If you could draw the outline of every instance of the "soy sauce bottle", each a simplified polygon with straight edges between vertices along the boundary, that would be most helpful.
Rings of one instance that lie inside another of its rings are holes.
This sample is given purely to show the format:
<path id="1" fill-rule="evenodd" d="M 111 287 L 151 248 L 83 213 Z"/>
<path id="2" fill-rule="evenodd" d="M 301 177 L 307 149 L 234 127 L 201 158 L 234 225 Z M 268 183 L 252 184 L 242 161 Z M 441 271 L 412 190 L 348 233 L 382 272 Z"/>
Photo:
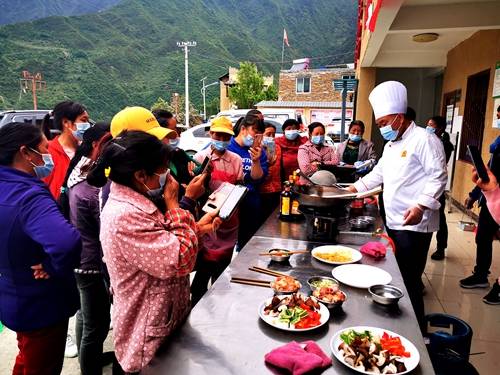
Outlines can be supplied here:
<path id="1" fill-rule="evenodd" d="M 291 185 L 287 180 L 284 184 L 284 189 L 281 194 L 280 197 L 280 214 L 279 216 L 280 220 L 285 221 L 292 221 L 292 216 L 291 212 L 292 206 L 292 198 Z"/>

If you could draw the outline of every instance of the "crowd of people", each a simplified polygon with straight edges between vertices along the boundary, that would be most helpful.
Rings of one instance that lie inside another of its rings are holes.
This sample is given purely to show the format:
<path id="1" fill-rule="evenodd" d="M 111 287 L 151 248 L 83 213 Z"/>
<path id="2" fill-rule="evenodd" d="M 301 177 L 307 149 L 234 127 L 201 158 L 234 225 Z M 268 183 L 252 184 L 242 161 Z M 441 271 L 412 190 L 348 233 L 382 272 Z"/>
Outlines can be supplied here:
<path id="1" fill-rule="evenodd" d="M 362 192 L 383 183 L 387 232 L 396 243 L 396 257 L 419 322 L 423 319 L 422 277 L 433 232 L 437 232 L 437 249 L 432 258 L 440 261 L 445 255 L 447 234 L 444 210 L 444 189 L 446 182 L 446 165 L 453 149 L 446 137 L 444 119 L 440 116 L 429 119 L 426 130 L 417 126 L 406 102 L 406 89 L 400 83 L 390 82 L 379 85 L 370 96 L 377 124 L 387 144 L 379 162 L 372 143 L 364 139 L 365 126 L 360 120 L 349 124 L 349 138 L 335 148 L 325 142 L 326 127 L 318 122 L 311 123 L 305 132 L 298 120 L 288 119 L 282 125 L 283 137 L 276 137 L 276 129 L 258 110 L 251 110 L 233 125 L 227 117 L 214 118 L 210 127 L 210 145 L 192 157 L 178 147 L 179 137 L 175 116 L 166 111 L 150 111 L 141 107 L 128 107 L 117 113 L 110 122 L 93 123 L 84 105 L 71 101 L 60 102 L 46 117 L 42 127 L 24 123 L 11 123 L 0 128 L 0 204 L 4 213 L 0 218 L 0 292 L 2 299 L 0 314 L 3 323 L 17 333 L 19 351 L 12 374 L 57 374 L 62 370 L 69 318 L 76 314 L 76 345 L 82 374 L 100 374 L 104 363 L 113 361 L 114 373 L 136 373 L 148 365 L 161 345 L 186 318 L 192 305 L 197 303 L 229 264 L 235 252 L 241 250 L 278 205 L 284 182 L 298 169 L 308 178 L 322 168 L 341 165 L 356 167 L 368 161 L 377 166 L 349 189 Z M 491 245 L 500 221 L 500 193 L 495 159 L 500 152 L 496 145 L 492 148 L 491 179 L 487 184 L 473 175 L 478 187 L 467 203 L 482 202 L 478 233 L 476 237 L 478 264 L 473 275 L 461 281 L 463 287 L 485 287 L 491 260 Z M 224 222 L 214 213 L 203 213 L 201 208 L 209 195 L 224 183 L 242 184 L 249 190 L 235 213 Z M 103 353 L 103 345 L 113 318 L 114 353 Z M 495 284 L 489 300 L 498 300 L 499 285 Z M 199 168 L 208 157 L 210 168 Z M 189 274 L 194 271 L 195 275 L 191 285 Z"/>

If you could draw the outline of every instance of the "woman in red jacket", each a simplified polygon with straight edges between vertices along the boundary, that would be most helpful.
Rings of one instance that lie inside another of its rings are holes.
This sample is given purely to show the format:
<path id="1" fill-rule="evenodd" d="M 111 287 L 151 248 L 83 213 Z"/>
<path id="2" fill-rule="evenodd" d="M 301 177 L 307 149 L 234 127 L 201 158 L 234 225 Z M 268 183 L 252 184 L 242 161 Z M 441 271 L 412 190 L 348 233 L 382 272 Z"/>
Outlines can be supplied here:
<path id="1" fill-rule="evenodd" d="M 303 136 L 300 136 L 300 125 L 298 121 L 294 119 L 289 119 L 284 122 L 282 128 L 284 133 L 284 137 L 276 138 L 276 143 L 281 149 L 282 156 L 281 161 L 283 171 L 282 180 L 287 180 L 292 173 L 299 168 L 298 159 L 298 150 L 301 145 L 307 142 L 307 137 Z"/>
<path id="2" fill-rule="evenodd" d="M 84 106 L 76 102 L 70 101 L 63 101 L 55 106 L 51 114 L 47 114 L 44 119 L 42 127 L 46 137 L 50 140 L 48 150 L 54 161 L 55 166 L 53 172 L 47 177 L 43 181 L 49 186 L 49 190 L 56 200 L 59 199 L 61 187 L 64 181 L 69 165 L 70 161 L 74 156 L 76 149 L 83 138 L 83 133 L 91 126 L 89 122 L 89 116 Z M 53 138 L 52 129 L 60 131 L 60 135 Z"/>

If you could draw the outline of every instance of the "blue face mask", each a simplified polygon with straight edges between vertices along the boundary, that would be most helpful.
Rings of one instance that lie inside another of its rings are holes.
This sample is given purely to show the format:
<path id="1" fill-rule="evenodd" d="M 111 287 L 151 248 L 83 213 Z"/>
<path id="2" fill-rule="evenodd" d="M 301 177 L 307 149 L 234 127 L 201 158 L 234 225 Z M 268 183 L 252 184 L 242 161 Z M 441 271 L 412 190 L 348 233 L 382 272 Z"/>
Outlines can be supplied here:
<path id="1" fill-rule="evenodd" d="M 324 135 L 316 135 L 311 137 L 311 143 L 316 144 L 314 145 L 319 145 L 323 144 L 325 137 Z"/>
<path id="2" fill-rule="evenodd" d="M 396 130 L 392 129 L 392 126 L 398 116 L 396 116 L 391 123 L 387 125 L 382 127 L 379 129 L 383 138 L 388 141 L 392 141 L 396 139 L 398 135 L 400 129 Z"/>
<path id="3" fill-rule="evenodd" d="M 291 140 L 295 140 L 299 135 L 299 131 L 297 130 L 285 130 L 285 135 L 286 139 Z"/>
<path id="4" fill-rule="evenodd" d="M 246 147 L 252 147 L 254 142 L 254 137 L 249 134 L 243 138 L 243 142 Z"/>
<path id="5" fill-rule="evenodd" d="M 169 145 L 173 147 L 177 147 L 180 142 L 180 139 L 178 138 L 174 138 L 176 139 L 170 139 L 169 141 Z"/>
<path id="6" fill-rule="evenodd" d="M 41 179 L 46 177 L 50 175 L 52 172 L 54 168 L 54 163 L 51 154 L 43 154 L 39 152 L 36 150 L 30 148 L 32 151 L 42 156 L 43 162 L 44 160 L 44 165 L 40 166 L 36 165 L 35 164 L 31 162 L 32 166 L 33 164 L 33 169 L 37 177 Z"/>
<path id="7" fill-rule="evenodd" d="M 349 140 L 351 140 L 353 142 L 357 142 L 361 141 L 362 137 L 361 135 L 351 134 L 349 134 Z"/>
<path id="8" fill-rule="evenodd" d="M 229 141 L 223 141 L 212 139 L 211 141 L 211 145 L 218 151 L 222 152 L 226 150 L 229 144 Z"/>
<path id="9" fill-rule="evenodd" d="M 150 189 L 147 185 L 143 184 L 147 189 L 147 193 L 152 200 L 156 200 L 162 197 L 163 195 L 164 189 L 170 170 L 168 170 L 164 173 L 160 174 L 154 173 L 155 175 L 159 177 L 159 181 L 160 187 L 156 189 Z"/>
<path id="10" fill-rule="evenodd" d="M 83 136 L 86 130 L 88 130 L 91 126 L 91 124 L 87 122 L 83 122 L 81 123 L 75 123 L 76 127 L 76 130 L 72 132 L 74 137 L 78 140 L 81 141 L 83 140 Z"/>
<path id="11" fill-rule="evenodd" d="M 263 137 L 263 144 L 267 147 L 274 146 L 275 142 L 275 139 L 272 137 Z"/>
<path id="12" fill-rule="evenodd" d="M 435 131 L 436 129 L 430 126 L 428 126 L 427 125 L 426 130 L 429 134 L 435 134 Z"/>

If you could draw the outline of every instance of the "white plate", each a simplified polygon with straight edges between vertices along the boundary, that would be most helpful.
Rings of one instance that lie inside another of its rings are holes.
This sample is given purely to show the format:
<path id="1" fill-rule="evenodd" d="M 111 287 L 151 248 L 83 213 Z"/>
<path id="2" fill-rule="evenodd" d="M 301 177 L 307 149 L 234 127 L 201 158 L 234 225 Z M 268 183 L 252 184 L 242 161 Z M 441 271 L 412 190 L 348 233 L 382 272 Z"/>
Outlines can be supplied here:
<path id="1" fill-rule="evenodd" d="M 349 264 L 339 266 L 333 269 L 332 272 L 333 277 L 342 283 L 353 287 L 366 289 L 374 285 L 381 284 L 389 284 L 392 280 L 392 276 L 387 272 L 377 267 L 361 264 Z"/>
<path id="2" fill-rule="evenodd" d="M 311 252 L 312 256 L 319 261 L 330 264 L 335 265 L 339 265 L 355 263 L 362 259 L 362 255 L 359 251 L 349 247 L 338 245 L 325 245 L 314 248 Z M 316 255 L 319 253 L 334 253 L 338 251 L 351 251 L 352 260 L 345 262 L 335 262 L 326 260 L 321 258 Z"/>
<path id="3" fill-rule="evenodd" d="M 264 314 L 264 308 L 272 302 L 272 298 L 268 298 L 259 305 L 258 313 L 261 319 L 268 324 L 272 326 L 281 330 L 293 332 L 303 332 L 313 330 L 318 328 L 322 326 L 329 321 L 330 314 L 328 309 L 325 305 L 318 301 L 320 308 L 319 312 L 321 315 L 320 320 L 320 324 L 314 327 L 301 329 L 291 328 L 287 327 L 285 323 L 280 323 L 278 317 L 274 317 Z M 288 296 L 277 296 L 282 299 Z"/>
<path id="4" fill-rule="evenodd" d="M 362 326 L 357 326 L 355 327 L 349 327 L 341 330 L 335 333 L 330 342 L 330 347 L 335 357 L 343 364 L 357 372 L 364 374 L 373 374 L 355 368 L 344 361 L 338 349 L 339 345 L 343 342 L 340 337 L 343 332 L 352 329 L 358 332 L 367 330 L 380 336 L 385 332 L 392 336 L 397 336 L 401 338 L 401 341 L 406 351 L 410 353 L 410 358 L 403 358 L 403 361 L 407 370 L 403 372 L 398 373 L 398 375 L 405 374 L 410 372 L 417 367 L 420 359 L 420 356 L 418 351 L 414 344 L 404 337 L 398 334 L 388 330 L 374 327 Z"/>

